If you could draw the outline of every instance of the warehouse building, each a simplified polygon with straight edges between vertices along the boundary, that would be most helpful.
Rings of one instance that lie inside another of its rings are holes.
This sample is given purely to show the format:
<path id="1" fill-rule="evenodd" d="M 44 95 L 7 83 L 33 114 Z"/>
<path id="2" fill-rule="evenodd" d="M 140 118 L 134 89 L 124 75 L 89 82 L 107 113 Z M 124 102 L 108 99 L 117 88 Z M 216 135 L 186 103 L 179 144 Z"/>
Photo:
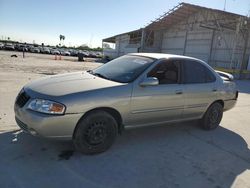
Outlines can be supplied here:
<path id="1" fill-rule="evenodd" d="M 114 58 L 128 53 L 137 52 L 149 52 L 166 53 L 190 56 L 202 59 L 213 67 L 234 71 L 234 73 L 245 72 L 250 69 L 249 57 L 250 53 L 250 37 L 249 33 L 250 29 L 250 21 L 248 17 L 232 13 L 185 3 L 181 3 L 143 28 L 103 39 L 103 43 L 111 43 L 115 44 L 115 49 L 104 49 L 104 55 Z"/>

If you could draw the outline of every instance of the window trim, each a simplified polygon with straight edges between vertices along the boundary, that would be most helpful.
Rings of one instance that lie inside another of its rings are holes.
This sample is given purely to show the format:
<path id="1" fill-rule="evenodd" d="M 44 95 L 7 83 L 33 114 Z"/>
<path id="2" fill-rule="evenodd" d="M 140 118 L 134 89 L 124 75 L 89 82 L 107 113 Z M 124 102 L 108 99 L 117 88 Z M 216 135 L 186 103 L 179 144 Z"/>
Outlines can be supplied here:
<path id="1" fill-rule="evenodd" d="M 178 74 L 178 78 L 176 83 L 170 84 L 160 84 L 157 86 L 168 85 L 181 84 L 182 78 L 182 65 L 180 64 L 183 64 L 179 61 L 181 61 L 180 59 L 170 58 L 168 59 L 161 59 L 151 68 L 146 72 L 145 77 L 148 77 L 148 74 L 157 66 L 162 63 L 170 61 L 177 61 Z"/>

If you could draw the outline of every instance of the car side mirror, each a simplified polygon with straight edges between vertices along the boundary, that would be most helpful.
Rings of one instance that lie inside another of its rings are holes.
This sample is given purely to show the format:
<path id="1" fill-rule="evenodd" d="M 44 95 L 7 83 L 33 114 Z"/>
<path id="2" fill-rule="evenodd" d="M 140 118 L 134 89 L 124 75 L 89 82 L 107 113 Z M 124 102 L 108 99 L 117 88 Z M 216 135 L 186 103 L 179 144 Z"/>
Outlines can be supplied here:
<path id="1" fill-rule="evenodd" d="M 154 86 L 159 85 L 159 80 L 157 78 L 153 77 L 148 77 L 144 79 L 140 84 L 141 87 L 150 86 Z"/>

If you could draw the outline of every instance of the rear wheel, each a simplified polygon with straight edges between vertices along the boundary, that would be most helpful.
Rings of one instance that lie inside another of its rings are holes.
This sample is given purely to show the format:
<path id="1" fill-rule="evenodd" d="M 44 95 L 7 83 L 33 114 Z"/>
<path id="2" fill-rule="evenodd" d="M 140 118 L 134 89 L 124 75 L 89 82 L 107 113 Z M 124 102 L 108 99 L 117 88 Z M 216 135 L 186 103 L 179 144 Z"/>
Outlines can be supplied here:
<path id="1" fill-rule="evenodd" d="M 221 121 L 223 114 L 223 107 L 220 103 L 216 102 L 212 104 L 207 110 L 201 121 L 202 125 L 202 128 L 206 130 L 210 130 L 214 129 L 218 127 Z"/>
<path id="2" fill-rule="evenodd" d="M 76 129 L 75 134 L 74 132 L 73 142 L 76 149 L 77 150 L 85 154 L 91 154 L 100 153 L 105 151 L 109 148 L 110 148 L 114 141 L 116 137 L 117 133 L 117 123 L 113 116 L 112 116 L 108 113 L 104 111 L 100 111 L 98 110 L 99 111 L 94 111 L 90 113 L 79 122 Z"/>

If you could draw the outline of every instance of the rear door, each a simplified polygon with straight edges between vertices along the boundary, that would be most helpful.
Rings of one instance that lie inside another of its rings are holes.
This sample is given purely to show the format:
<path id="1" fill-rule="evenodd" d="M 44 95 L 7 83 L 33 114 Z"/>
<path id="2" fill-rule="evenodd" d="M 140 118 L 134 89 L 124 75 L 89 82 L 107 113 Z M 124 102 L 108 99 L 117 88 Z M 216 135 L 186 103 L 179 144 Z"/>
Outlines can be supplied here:
<path id="1" fill-rule="evenodd" d="M 193 119 L 202 117 L 203 114 L 211 103 L 216 99 L 217 92 L 216 83 L 215 85 L 216 78 L 209 68 L 204 65 L 202 64 L 204 63 L 194 60 L 186 60 L 182 65 L 183 74 L 182 75 L 183 81 L 182 79 L 183 87 L 183 92 L 185 100 L 184 110 L 183 117 L 185 119 Z"/>

